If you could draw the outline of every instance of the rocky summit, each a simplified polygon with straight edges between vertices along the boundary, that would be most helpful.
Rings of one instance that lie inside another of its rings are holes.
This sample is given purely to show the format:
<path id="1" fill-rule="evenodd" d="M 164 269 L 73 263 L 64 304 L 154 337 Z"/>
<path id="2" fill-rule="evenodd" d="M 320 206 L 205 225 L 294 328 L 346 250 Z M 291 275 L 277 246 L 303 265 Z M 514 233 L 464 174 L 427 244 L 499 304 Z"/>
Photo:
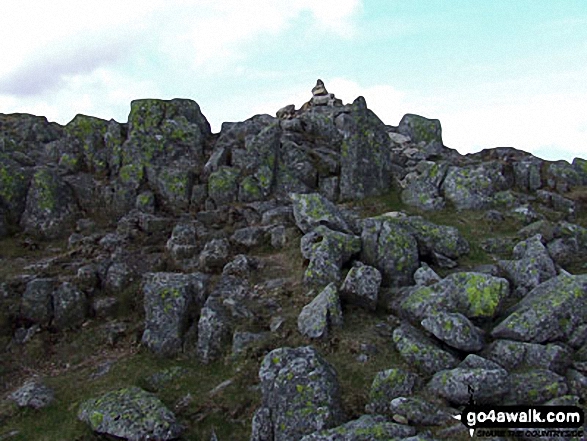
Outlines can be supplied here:
<path id="1" fill-rule="evenodd" d="M 462 155 L 444 145 L 440 121 L 407 113 L 395 127 L 382 122 L 361 97 L 346 105 L 318 79 L 304 106 L 285 105 L 273 115 L 256 115 L 242 122 L 225 122 L 215 134 L 197 103 L 188 99 L 133 101 L 127 123 L 80 115 L 64 126 L 27 114 L 0 114 L 0 440 L 167 440 L 274 441 L 467 440 L 470 433 L 454 418 L 472 398 L 481 405 L 570 404 L 583 406 L 587 397 L 587 159 L 549 162 L 508 146 Z"/>

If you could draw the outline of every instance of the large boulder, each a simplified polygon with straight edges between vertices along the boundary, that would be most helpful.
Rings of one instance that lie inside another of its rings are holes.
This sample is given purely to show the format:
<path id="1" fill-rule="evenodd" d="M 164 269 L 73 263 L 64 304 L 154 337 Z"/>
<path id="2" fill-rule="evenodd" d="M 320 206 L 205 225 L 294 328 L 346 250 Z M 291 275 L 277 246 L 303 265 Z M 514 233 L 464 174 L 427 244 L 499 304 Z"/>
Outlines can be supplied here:
<path id="1" fill-rule="evenodd" d="M 442 144 L 442 133 L 440 121 L 436 119 L 430 119 L 414 114 L 407 114 L 402 117 L 397 129 L 397 132 L 410 138 L 413 143 L 418 143 L 423 142 L 427 144 L 434 142 Z"/>
<path id="2" fill-rule="evenodd" d="M 130 200 L 134 202 L 140 182 L 147 182 L 163 206 L 173 212 L 179 213 L 189 206 L 192 187 L 203 165 L 205 143 L 211 132 L 209 123 L 201 112 L 198 104 L 191 100 L 183 99 L 164 100 L 152 99 L 132 100 L 129 118 L 128 137 L 121 149 L 121 167 L 119 171 L 119 182 L 130 194 Z"/>
<path id="3" fill-rule="evenodd" d="M 53 390 L 44 384 L 44 382 L 40 379 L 32 379 L 27 381 L 20 387 L 9 395 L 9 399 L 15 402 L 20 407 L 27 407 L 35 409 L 40 409 L 48 406 L 54 401 L 55 395 Z"/>
<path id="4" fill-rule="evenodd" d="M 563 396 L 568 392 L 568 386 L 565 378 L 551 371 L 542 369 L 535 369 L 530 371 L 513 373 L 510 376 L 510 387 L 507 395 L 503 401 L 504 404 L 519 405 L 533 405 L 542 404 L 549 400 Z"/>
<path id="5" fill-rule="evenodd" d="M 499 261 L 499 265 L 503 270 L 514 286 L 519 294 L 523 295 L 540 284 L 555 276 L 556 276 L 556 268 L 546 248 L 542 243 L 542 237 L 538 234 L 519 243 L 514 247 L 513 252 L 514 260 L 505 260 Z"/>
<path id="6" fill-rule="evenodd" d="M 59 329 L 75 328 L 81 326 L 88 314 L 89 304 L 86 294 L 79 290 L 72 284 L 68 282 L 63 282 L 53 293 L 53 304 L 54 318 L 53 325 Z"/>
<path id="7" fill-rule="evenodd" d="M 304 274 L 304 282 L 310 285 L 322 287 L 332 282 L 338 283 L 341 278 L 341 270 L 344 264 L 348 262 L 352 256 L 359 253 L 361 249 L 361 242 L 359 237 L 331 230 L 324 226 L 319 226 L 314 230 L 302 237 L 301 243 L 302 255 L 310 260 L 309 264 Z"/>
<path id="8" fill-rule="evenodd" d="M 340 149 L 340 200 L 354 200 L 381 194 L 390 190 L 393 178 L 392 145 L 385 126 L 381 121 L 371 110 L 367 109 L 364 99 L 360 97 L 352 104 L 352 113 L 339 115 L 335 120 L 344 137 Z"/>
<path id="9" fill-rule="evenodd" d="M 298 318 L 298 328 L 301 334 L 310 338 L 319 338 L 327 336 L 330 327 L 335 326 L 342 326 L 343 322 L 342 312 L 339 297 L 335 283 L 331 283 L 307 305 L 302 310 Z"/>
<path id="10" fill-rule="evenodd" d="M 420 378 L 417 374 L 397 368 L 393 368 L 377 373 L 370 388 L 369 401 L 365 408 L 368 413 L 382 414 L 388 412 L 390 401 L 397 397 L 404 396 L 408 396 L 412 395 L 421 382 Z"/>
<path id="11" fill-rule="evenodd" d="M 439 282 L 428 286 L 421 286 L 411 292 L 401 303 L 401 309 L 415 320 L 420 320 L 439 311 L 463 314 L 466 318 L 476 318 L 493 317 L 498 313 L 500 305 L 509 294 L 509 283 L 505 279 L 481 273 L 471 272 L 458 272 L 451 274 Z"/>
<path id="12" fill-rule="evenodd" d="M 145 328 L 142 338 L 142 342 L 155 353 L 168 356 L 177 354 L 182 350 L 183 340 L 191 319 L 193 319 L 206 300 L 207 292 L 208 277 L 199 273 L 186 274 L 172 273 L 148 273 L 143 276 L 143 286 L 145 314 Z"/>
<path id="13" fill-rule="evenodd" d="M 562 274 L 539 285 L 527 294 L 522 301 L 518 303 L 508 316 L 492 330 L 492 335 L 495 338 L 509 339 L 527 342 L 542 343 L 557 341 L 567 341 L 579 327 L 587 323 L 587 275 L 570 275 Z"/>
<path id="14" fill-rule="evenodd" d="M 450 402 L 460 405 L 465 405 L 471 400 L 471 387 L 473 391 L 473 398 L 477 404 L 497 404 L 501 402 L 508 391 L 510 387 L 510 383 L 508 373 L 505 369 L 499 368 L 471 368 L 460 367 L 437 372 L 432 378 L 428 384 L 428 388 L 434 393 L 446 399 Z"/>
<path id="15" fill-rule="evenodd" d="M 49 325 L 53 317 L 53 300 L 52 296 L 54 291 L 58 285 L 58 280 L 49 278 L 42 278 L 38 279 L 34 279 L 28 282 L 22 297 L 20 309 L 20 316 L 24 319 L 45 326 Z"/>
<path id="16" fill-rule="evenodd" d="M 198 336 L 196 353 L 199 359 L 202 363 L 207 364 L 215 360 L 220 356 L 223 346 L 229 342 L 232 331 L 232 325 L 229 314 L 220 297 L 213 293 L 207 300 L 201 311 L 200 317 L 197 324 Z"/>
<path id="17" fill-rule="evenodd" d="M 263 397 L 262 407 L 256 412 L 253 424 L 253 435 L 250 441 L 292 441 L 299 440 L 305 435 L 337 426 L 343 422 L 343 415 L 341 407 L 340 392 L 336 371 L 311 347 L 300 347 L 298 348 L 283 348 L 275 349 L 265 356 L 259 372 Z"/>
<path id="18" fill-rule="evenodd" d="M 495 340 L 486 349 L 483 354 L 487 359 L 495 361 L 509 371 L 516 369 L 546 369 L 563 375 L 572 362 L 572 353 L 570 349 L 560 344 L 553 343 L 545 344 L 527 343 L 510 340 Z"/>
<path id="19" fill-rule="evenodd" d="M 477 328 L 463 315 L 459 313 L 450 313 L 442 311 L 438 311 L 427 317 L 421 322 L 422 326 L 440 340 L 446 343 L 452 347 L 463 351 L 474 352 L 481 350 L 484 344 L 482 332 Z"/>
<path id="20" fill-rule="evenodd" d="M 438 258 L 439 255 L 453 259 L 457 258 L 468 253 L 470 249 L 469 245 L 465 238 L 461 235 L 458 229 L 450 226 L 438 225 L 426 220 L 419 216 L 404 217 L 406 218 L 399 217 L 394 220 L 412 234 L 417 239 L 420 256 L 425 257 Z"/>
<path id="21" fill-rule="evenodd" d="M 341 299 L 346 302 L 357 305 L 373 312 L 377 306 L 378 296 L 382 278 L 380 273 L 376 268 L 359 263 L 351 268 L 340 288 Z"/>
<path id="22" fill-rule="evenodd" d="M 26 200 L 26 206 L 20 221 L 21 225 L 26 232 L 32 235 L 45 238 L 57 238 L 62 236 L 73 227 L 79 215 L 77 206 L 72 189 L 65 182 L 53 169 L 46 167 L 40 167 L 33 175 Z"/>
<path id="23" fill-rule="evenodd" d="M 333 203 L 318 193 L 302 194 L 293 193 L 289 195 L 293 204 L 293 212 L 296 224 L 303 233 L 307 233 L 313 230 L 321 224 L 332 230 L 348 233 L 353 233 L 347 222 L 338 209 Z"/>
<path id="24" fill-rule="evenodd" d="M 460 166 L 450 166 L 442 185 L 441 189 L 446 199 L 453 203 L 456 208 L 460 210 L 467 209 L 482 209 L 490 205 L 492 201 L 492 196 L 497 192 L 510 188 L 513 182 L 505 176 L 503 165 L 496 161 L 475 165 L 459 167 Z"/>
<path id="25" fill-rule="evenodd" d="M 164 441 L 177 439 L 181 434 L 183 429 L 177 421 L 175 416 L 156 396 L 137 387 L 130 387 L 109 392 L 98 398 L 88 400 L 81 404 L 78 413 L 78 419 L 88 424 L 93 431 L 100 434 L 130 441 L 139 441 L 143 440 Z"/>
<path id="26" fill-rule="evenodd" d="M 360 260 L 366 264 L 376 268 L 382 273 L 382 286 L 404 286 L 413 284 L 413 274 L 419 266 L 418 248 L 417 241 L 411 233 L 392 219 L 382 216 L 374 218 L 364 219 L 361 236 L 362 248 Z"/>
<path id="27" fill-rule="evenodd" d="M 417 329 L 405 323 L 393 331 L 393 340 L 397 349 L 406 362 L 414 366 L 424 373 L 430 375 L 442 370 L 454 368 L 458 365 L 459 361 L 453 354 L 442 349 Z"/>

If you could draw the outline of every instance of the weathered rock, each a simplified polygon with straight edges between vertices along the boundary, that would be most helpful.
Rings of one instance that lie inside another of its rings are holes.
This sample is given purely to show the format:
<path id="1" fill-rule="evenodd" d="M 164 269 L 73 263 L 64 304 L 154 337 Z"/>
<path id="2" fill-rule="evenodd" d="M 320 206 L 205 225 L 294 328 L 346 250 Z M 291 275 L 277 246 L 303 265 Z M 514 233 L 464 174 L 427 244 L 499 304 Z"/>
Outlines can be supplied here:
<path id="1" fill-rule="evenodd" d="M 503 402 L 505 404 L 522 405 L 526 404 L 531 405 L 541 404 L 549 400 L 566 395 L 568 388 L 565 378 L 551 371 L 547 370 L 536 369 L 527 372 L 510 374 L 510 386 L 508 393 Z"/>
<path id="2" fill-rule="evenodd" d="M 393 368 L 384 371 L 378 372 L 374 379 L 370 389 L 369 402 L 364 409 L 368 412 L 376 414 L 388 412 L 390 401 L 397 397 L 412 395 L 421 382 L 420 378 L 417 374 L 397 368 Z"/>
<path id="3" fill-rule="evenodd" d="M 121 148 L 120 157 L 119 183 L 128 194 L 128 201 L 122 204 L 134 203 L 141 182 L 147 181 L 149 185 L 163 206 L 176 214 L 188 208 L 190 201 L 190 194 L 196 175 L 195 170 L 200 170 L 203 164 L 203 155 L 205 139 L 211 134 L 210 125 L 201 112 L 198 104 L 191 100 L 183 99 L 163 100 L 149 99 L 131 101 L 128 137 Z"/>
<path id="4" fill-rule="evenodd" d="M 483 349 L 483 336 L 479 329 L 474 326 L 465 316 L 459 313 L 449 313 L 442 311 L 437 311 L 435 314 L 428 316 L 421 322 L 422 326 L 440 340 L 457 349 L 469 352 L 475 352 Z"/>
<path id="5" fill-rule="evenodd" d="M 403 324 L 394 330 L 393 335 L 393 340 L 397 349 L 406 362 L 420 370 L 424 373 L 429 375 L 442 370 L 454 368 L 459 362 L 455 356 L 439 347 L 419 331 L 407 324 Z"/>
<path id="6" fill-rule="evenodd" d="M 136 209 L 143 212 L 151 214 L 155 214 L 156 205 L 156 201 L 154 193 L 150 191 L 144 191 L 137 195 L 135 206 Z"/>
<path id="7" fill-rule="evenodd" d="M 239 254 L 231 261 L 224 266 L 222 273 L 223 276 L 235 276 L 242 279 L 247 279 L 251 276 L 251 272 L 258 268 L 258 262 L 244 254 Z"/>
<path id="8" fill-rule="evenodd" d="M 435 284 L 418 288 L 405 298 L 401 304 L 401 309 L 417 320 L 422 320 L 425 316 L 434 314 L 438 311 L 457 312 L 469 318 L 493 317 L 499 310 L 500 303 L 509 295 L 509 283 L 504 279 L 481 273 L 465 272 L 457 272 L 450 275 L 441 281 Z"/>
<path id="9" fill-rule="evenodd" d="M 236 201 L 238 194 L 238 183 L 239 173 L 238 169 L 225 166 L 221 167 L 215 172 L 211 174 L 208 180 L 208 194 L 210 199 L 212 199 L 217 206 L 227 205 Z"/>
<path id="10" fill-rule="evenodd" d="M 419 265 L 417 240 L 403 227 L 392 220 L 382 216 L 377 218 L 368 218 L 363 221 L 363 227 L 361 235 L 362 249 L 360 260 L 366 264 L 376 268 L 382 273 L 382 286 L 403 286 L 412 284 L 413 275 Z"/>
<path id="11" fill-rule="evenodd" d="M 562 160 L 550 163 L 546 166 L 546 184 L 552 189 L 553 189 L 559 193 L 565 193 L 577 186 L 582 184 L 582 176 L 575 167 L 574 167 L 566 161 Z"/>
<path id="12" fill-rule="evenodd" d="M 437 406 L 417 397 L 402 397 L 393 398 L 389 404 L 389 408 L 388 413 L 394 416 L 399 415 L 405 418 L 409 424 L 419 426 L 428 426 L 445 424 L 452 420 L 452 415 L 441 409 Z"/>
<path id="13" fill-rule="evenodd" d="M 214 272 L 222 269 L 224 265 L 228 262 L 230 250 L 228 240 L 224 239 L 214 239 L 206 243 L 199 257 L 199 264 L 201 269 L 206 272 Z"/>
<path id="14" fill-rule="evenodd" d="M 433 142 L 437 142 L 442 144 L 441 129 L 440 121 L 436 119 L 428 119 L 419 115 L 409 114 L 405 114 L 402 118 L 397 129 L 397 132 L 410 138 L 413 143 L 418 143 L 423 142 L 426 144 Z"/>
<path id="15" fill-rule="evenodd" d="M 485 357 L 498 363 L 509 371 L 520 368 L 548 369 L 557 373 L 563 374 L 571 363 L 572 357 L 572 352 L 567 348 L 559 344 L 548 344 L 544 345 L 531 343 L 526 343 L 509 340 L 496 340 L 490 344 L 483 353 Z"/>
<path id="16" fill-rule="evenodd" d="M 176 420 L 175 416 L 156 396 L 137 387 L 129 387 L 106 393 L 99 398 L 89 400 L 81 404 L 78 414 L 78 419 L 90 425 L 91 429 L 95 432 L 131 441 L 138 441 L 147 439 L 157 441 L 163 441 L 177 439 L 181 434 L 183 429 Z"/>
<path id="17" fill-rule="evenodd" d="M 474 166 L 467 166 L 461 167 L 453 166 L 449 167 L 447 174 L 441 188 L 445 198 L 452 202 L 458 210 L 471 209 L 481 209 L 487 207 L 491 204 L 491 198 L 494 193 L 499 191 L 508 189 L 513 184 L 504 175 L 502 165 L 498 162 L 489 162 Z"/>
<path id="18" fill-rule="evenodd" d="M 552 341 L 564 341 L 569 338 L 577 327 L 587 323 L 587 276 L 560 275 L 541 284 L 528 293 L 524 299 L 517 304 L 509 316 L 494 328 L 491 334 L 495 338 L 511 339 L 521 341 L 537 343 L 544 343 Z"/>
<path id="19" fill-rule="evenodd" d="M 394 221 L 402 226 L 415 237 L 418 243 L 419 252 L 421 257 L 432 256 L 436 253 L 451 259 L 457 258 L 468 253 L 470 248 L 466 239 L 462 236 L 457 228 L 443 225 L 437 225 L 424 219 L 419 216 L 409 216 L 411 217 L 398 218 Z"/>
<path id="20" fill-rule="evenodd" d="M 523 295 L 539 285 L 539 284 L 548 280 L 556 275 L 556 270 L 554 264 L 546 248 L 541 241 L 541 235 L 537 235 L 517 244 L 513 250 L 513 256 L 515 260 L 505 260 L 499 261 L 499 265 L 516 288 L 518 294 Z"/>
<path id="21" fill-rule="evenodd" d="M 302 436 L 337 426 L 343 422 L 339 387 L 336 372 L 312 347 L 301 347 L 299 348 L 281 348 L 273 350 L 264 358 L 259 373 L 263 397 L 263 408 L 268 409 L 256 413 L 251 441 L 273 440 L 280 441 L 299 440 Z M 268 437 L 257 436 L 260 434 L 270 435 Z"/>
<path id="22" fill-rule="evenodd" d="M 167 242 L 166 245 L 167 250 L 175 261 L 186 259 L 192 259 L 198 254 L 197 229 L 195 223 L 178 223 L 173 229 L 171 236 Z"/>
<path id="23" fill-rule="evenodd" d="M 47 167 L 43 167 L 36 170 L 32 178 L 26 201 L 26 206 L 20 221 L 22 228 L 29 234 L 46 238 L 57 238 L 64 234 L 74 226 L 79 214 L 72 190 L 55 171 Z"/>
<path id="24" fill-rule="evenodd" d="M 342 326 L 343 320 L 341 307 L 336 285 L 331 283 L 316 296 L 312 302 L 305 306 L 298 317 L 298 330 L 305 336 L 311 338 L 321 338 L 327 336 L 331 326 Z"/>
<path id="25" fill-rule="evenodd" d="M 291 193 L 290 197 L 293 203 L 293 212 L 296 224 L 303 233 L 308 233 L 320 225 L 323 225 L 334 231 L 338 231 L 346 233 L 352 233 L 352 231 L 341 213 L 333 203 L 318 193 L 308 194 L 301 194 Z"/>
<path id="26" fill-rule="evenodd" d="M 366 441 L 379 440 L 402 439 L 415 434 L 415 428 L 390 422 L 384 417 L 380 415 L 364 415 L 359 418 L 348 422 L 340 426 L 327 430 L 320 431 L 303 437 L 300 441 Z"/>
<path id="27" fill-rule="evenodd" d="M 548 225 L 544 227 L 552 227 L 551 233 L 553 236 L 553 240 L 549 241 L 547 245 L 548 251 L 553 260 L 559 265 L 564 266 L 574 262 L 583 262 L 587 257 L 587 229 L 575 224 L 562 221 L 555 225 Z"/>
<path id="28" fill-rule="evenodd" d="M 510 383 L 507 371 L 503 369 L 465 368 L 458 367 L 454 369 L 441 371 L 436 373 L 429 382 L 428 387 L 432 392 L 446 399 L 450 402 L 460 405 L 464 405 L 468 403 L 471 397 L 469 390 L 469 385 L 473 390 L 473 398 L 477 404 L 497 404 L 501 402 L 508 391 L 510 387 Z"/>
<path id="29" fill-rule="evenodd" d="M 131 283 L 134 279 L 135 275 L 131 268 L 125 262 L 116 262 L 108 267 L 104 284 L 104 288 L 111 293 L 119 293 Z"/>
<path id="30" fill-rule="evenodd" d="M 409 182 L 402 192 L 401 195 L 402 202 L 407 205 L 426 211 L 431 211 L 442 210 L 445 206 L 445 201 L 440 195 L 439 188 L 432 183 L 420 180 L 414 180 Z"/>
<path id="31" fill-rule="evenodd" d="M 29 407 L 35 409 L 40 409 L 49 406 L 54 400 L 54 391 L 48 387 L 40 379 L 34 379 L 26 382 L 19 388 L 9 395 L 9 399 L 15 402 L 20 407 Z"/>
<path id="32" fill-rule="evenodd" d="M 87 316 L 89 307 L 88 300 L 85 293 L 78 290 L 75 286 L 68 282 L 64 282 L 54 291 L 53 296 L 54 326 L 59 329 L 74 328 L 80 326 L 84 321 Z"/>
<path id="33" fill-rule="evenodd" d="M 235 246 L 240 247 L 246 249 L 257 247 L 262 245 L 266 243 L 267 233 L 267 229 L 264 227 L 252 226 L 254 227 L 249 227 L 243 228 L 236 230 L 230 238 L 230 240 Z"/>
<path id="34" fill-rule="evenodd" d="M 200 273 L 185 274 L 171 273 L 148 273 L 143 276 L 143 286 L 145 314 L 145 328 L 142 338 L 142 342 L 155 353 L 167 356 L 174 355 L 182 350 L 183 338 L 189 324 L 190 319 L 194 318 L 197 310 L 203 306 L 206 300 L 207 292 L 208 277 Z"/>
<path id="35" fill-rule="evenodd" d="M 363 98 L 359 97 L 352 105 L 353 111 L 350 115 L 346 114 L 339 115 L 336 120 L 337 126 L 342 133 L 344 137 L 340 147 L 340 168 L 340 200 L 354 200 L 381 194 L 388 191 L 391 187 L 394 173 L 391 144 L 386 127 L 372 111 L 366 108 L 366 104 Z"/>
<path id="36" fill-rule="evenodd" d="M 346 302 L 360 306 L 368 310 L 373 311 L 376 309 L 379 290 L 381 283 L 381 274 L 376 268 L 366 265 L 362 265 L 355 266 L 350 270 L 340 288 L 341 299 Z"/>
<path id="37" fill-rule="evenodd" d="M 414 273 L 414 282 L 419 286 L 429 286 L 441 281 L 441 277 L 427 264 L 424 262 L 422 262 L 420 267 Z"/>
<path id="38" fill-rule="evenodd" d="M 307 256 L 310 260 L 309 264 L 304 274 L 304 283 L 314 286 L 322 287 L 332 282 L 338 283 L 341 278 L 341 267 L 350 260 L 352 256 L 360 252 L 361 248 L 361 242 L 359 237 L 331 230 L 324 226 L 319 226 L 303 237 L 301 243 L 302 255 Z"/>
<path id="39" fill-rule="evenodd" d="M 23 167 L 18 162 L 13 160 L 9 156 L 2 154 L 0 157 L 0 201 L 3 208 L 3 217 L 5 221 L 5 229 L 11 225 L 17 225 L 26 206 L 27 194 L 29 187 L 29 183 L 33 174 L 33 170 L 27 167 Z M 5 234 L 9 231 L 5 230 Z"/>
<path id="40" fill-rule="evenodd" d="M 223 348 L 230 340 L 232 329 L 232 324 L 230 319 L 229 312 L 223 304 L 222 299 L 216 291 L 210 295 L 201 311 L 200 317 L 197 326 L 198 330 L 197 351 L 197 356 L 201 362 L 207 364 L 213 361 L 219 357 Z"/>
<path id="41" fill-rule="evenodd" d="M 22 297 L 20 309 L 20 316 L 25 319 L 44 326 L 48 325 L 51 321 L 53 317 L 53 304 L 52 295 L 58 284 L 56 279 L 43 278 L 45 279 L 34 279 L 27 283 L 25 292 Z"/>

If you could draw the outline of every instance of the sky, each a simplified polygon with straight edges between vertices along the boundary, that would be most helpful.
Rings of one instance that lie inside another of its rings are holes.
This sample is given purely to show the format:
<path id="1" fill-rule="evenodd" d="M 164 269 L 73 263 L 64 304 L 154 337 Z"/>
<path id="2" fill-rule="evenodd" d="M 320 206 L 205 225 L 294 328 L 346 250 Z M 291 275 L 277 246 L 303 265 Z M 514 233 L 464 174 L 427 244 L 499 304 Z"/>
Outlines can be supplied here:
<path id="1" fill-rule="evenodd" d="M 311 98 L 311 89 L 320 77 L 329 91 L 348 104 L 361 95 L 385 124 L 396 125 L 407 112 L 441 120 L 444 144 L 464 154 L 499 146 L 512 146 L 548 160 L 587 158 L 587 0 L 271 0 L 83 0 L 32 1 L 28 0 L 1 0 L 0 9 L 0 113 L 31 113 L 65 125 L 78 113 L 126 122 L 132 100 L 143 98 L 190 98 L 197 102 L 216 133 L 224 121 L 242 121 L 258 113 L 275 114 L 283 105 L 294 104 L 298 108 Z"/>

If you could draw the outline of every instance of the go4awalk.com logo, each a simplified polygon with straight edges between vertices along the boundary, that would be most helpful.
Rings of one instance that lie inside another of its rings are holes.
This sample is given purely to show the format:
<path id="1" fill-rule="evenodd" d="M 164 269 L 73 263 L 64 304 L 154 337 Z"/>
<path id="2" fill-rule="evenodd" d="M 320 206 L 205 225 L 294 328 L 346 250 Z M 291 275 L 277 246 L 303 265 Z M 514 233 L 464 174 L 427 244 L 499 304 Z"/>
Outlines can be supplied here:
<path id="1" fill-rule="evenodd" d="M 469 405 L 464 408 L 461 414 L 453 417 L 462 422 L 469 430 L 471 437 L 475 434 L 479 437 L 497 437 L 502 436 L 531 438 L 550 437 L 582 440 L 585 439 L 583 431 L 584 413 L 580 407 L 574 406 L 488 406 Z"/>

